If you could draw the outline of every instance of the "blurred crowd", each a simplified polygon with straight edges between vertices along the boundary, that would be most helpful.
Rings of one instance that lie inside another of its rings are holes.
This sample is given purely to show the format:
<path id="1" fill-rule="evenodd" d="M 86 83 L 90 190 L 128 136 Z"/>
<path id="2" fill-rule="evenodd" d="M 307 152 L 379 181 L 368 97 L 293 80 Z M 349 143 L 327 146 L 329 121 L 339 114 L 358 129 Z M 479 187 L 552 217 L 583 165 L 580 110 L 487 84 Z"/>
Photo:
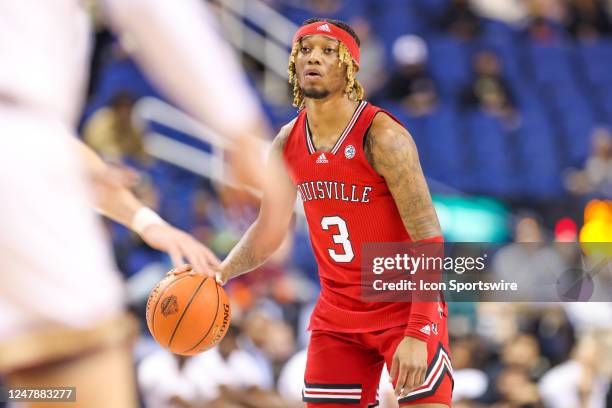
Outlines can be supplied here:
<path id="1" fill-rule="evenodd" d="M 545 266 L 557 271 L 572 265 L 561 249 L 544 244 L 551 241 L 576 242 L 585 201 L 594 197 L 612 197 L 612 43 L 610 18 L 611 2 L 594 0 L 363 0 L 265 0 L 270 5 L 296 23 L 314 15 L 341 18 L 353 26 L 362 40 L 362 63 L 359 75 L 371 100 L 386 107 L 408 125 L 420 149 L 425 175 L 459 191 L 501 198 L 513 211 L 528 209 L 530 213 L 507 221 L 515 227 L 513 243 L 536 242 L 534 247 L 508 245 L 496 255 L 498 276 L 532 275 L 535 287 L 542 282 Z M 309 314 L 318 292 L 317 271 L 303 220 L 297 217 L 292 233 L 271 262 L 226 286 L 234 307 L 232 326 L 222 343 L 213 350 L 192 358 L 173 356 L 158 347 L 146 331 L 146 323 L 136 345 L 139 384 L 144 407 L 239 408 L 300 407 Z M 456 407 L 612 407 L 612 306 L 608 303 L 461 303 L 450 303 L 449 328 L 455 380 L 454 398 Z M 145 149 L 144 137 L 152 126 L 134 120 L 134 105 L 141 96 L 160 96 L 142 76 L 118 42 L 101 26 L 98 32 L 89 102 L 81 127 L 84 140 L 110 162 L 138 170 L 142 176 L 136 191 L 146 204 L 211 247 L 222 258 L 256 217 L 258 200 L 154 158 Z M 147 293 L 170 267 L 169 258 L 145 246 L 136 235 L 115 223 L 106 223 L 119 267 L 126 277 L 131 308 L 142 320 Z M 276 129 L 293 116 L 288 91 L 286 108 L 261 101 Z M 381 381 L 381 407 L 396 407 L 385 377 Z M 572 226 L 561 235 L 549 233 L 561 212 Z M 256 88 L 261 65 L 247 63 Z M 611 273 L 601 275 L 610 283 Z"/>

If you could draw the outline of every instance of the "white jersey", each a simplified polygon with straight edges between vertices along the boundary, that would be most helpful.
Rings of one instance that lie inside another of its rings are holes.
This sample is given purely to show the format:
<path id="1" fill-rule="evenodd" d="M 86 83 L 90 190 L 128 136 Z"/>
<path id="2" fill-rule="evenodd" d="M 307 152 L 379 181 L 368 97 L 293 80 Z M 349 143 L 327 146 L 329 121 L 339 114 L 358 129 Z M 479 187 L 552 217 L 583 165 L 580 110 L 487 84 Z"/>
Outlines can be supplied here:
<path id="1" fill-rule="evenodd" d="M 89 20 L 81 0 L 0 0 L 0 99 L 50 114 L 68 124 L 74 124 L 78 118 L 87 78 L 90 37 Z"/>
<path id="2" fill-rule="evenodd" d="M 90 188 L 70 139 L 76 136 L 75 129 L 87 80 L 91 31 L 87 14 L 80 0 L 0 0 L 0 197 L 0 299 L 0 343 L 20 334 L 52 323 L 82 328 L 118 314 L 122 308 L 122 290 L 100 223 L 94 216 Z M 135 56 L 147 73 L 176 103 L 225 136 L 246 135 L 259 120 L 259 110 L 234 57 L 212 28 L 212 19 L 202 0 L 105 0 L 106 9 L 117 32 L 129 35 L 135 46 Z"/>

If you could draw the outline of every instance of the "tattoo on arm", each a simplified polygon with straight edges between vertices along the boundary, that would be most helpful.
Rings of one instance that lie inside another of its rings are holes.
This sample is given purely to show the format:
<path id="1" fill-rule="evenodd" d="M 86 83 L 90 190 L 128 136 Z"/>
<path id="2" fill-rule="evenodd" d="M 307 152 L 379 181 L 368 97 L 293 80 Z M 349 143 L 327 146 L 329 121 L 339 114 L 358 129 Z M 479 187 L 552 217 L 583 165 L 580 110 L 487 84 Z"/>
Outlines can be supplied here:
<path id="1" fill-rule="evenodd" d="M 256 268 L 266 260 L 261 258 L 261 257 L 257 255 L 254 243 L 257 235 L 254 226 L 251 227 L 231 251 L 222 265 L 223 273 L 228 279 L 248 272 Z"/>
<path id="2" fill-rule="evenodd" d="M 366 158 L 372 166 L 385 180 L 394 198 L 405 228 L 413 240 L 419 240 L 441 235 L 441 230 L 426 181 L 421 168 L 416 147 L 409 133 L 397 125 L 392 125 L 372 127 L 366 139 L 365 146 Z"/>

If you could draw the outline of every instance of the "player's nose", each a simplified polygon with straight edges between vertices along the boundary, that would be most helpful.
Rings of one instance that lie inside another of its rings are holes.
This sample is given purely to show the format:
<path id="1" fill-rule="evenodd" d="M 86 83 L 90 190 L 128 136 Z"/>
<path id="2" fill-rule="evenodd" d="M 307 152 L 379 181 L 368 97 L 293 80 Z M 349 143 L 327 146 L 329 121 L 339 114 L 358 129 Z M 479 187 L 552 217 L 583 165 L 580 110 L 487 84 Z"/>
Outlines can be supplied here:
<path id="1" fill-rule="evenodd" d="M 308 58 L 307 63 L 310 64 L 320 64 L 321 62 L 321 58 L 323 54 L 322 50 L 315 48 L 308 54 Z"/>

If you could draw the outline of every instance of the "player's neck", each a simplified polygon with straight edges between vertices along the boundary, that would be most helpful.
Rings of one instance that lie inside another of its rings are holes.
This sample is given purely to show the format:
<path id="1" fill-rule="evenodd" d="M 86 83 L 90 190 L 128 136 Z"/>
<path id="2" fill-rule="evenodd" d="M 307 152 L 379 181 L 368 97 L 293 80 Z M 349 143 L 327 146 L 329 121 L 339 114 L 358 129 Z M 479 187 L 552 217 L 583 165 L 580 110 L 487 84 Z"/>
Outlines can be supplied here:
<path id="1" fill-rule="evenodd" d="M 351 100 L 344 94 L 336 96 L 331 96 L 324 99 L 315 99 L 307 98 L 305 101 L 305 106 L 307 110 L 308 120 L 309 126 L 314 135 L 324 137 L 328 135 L 332 135 L 342 131 L 353 115 L 359 102 Z"/>

